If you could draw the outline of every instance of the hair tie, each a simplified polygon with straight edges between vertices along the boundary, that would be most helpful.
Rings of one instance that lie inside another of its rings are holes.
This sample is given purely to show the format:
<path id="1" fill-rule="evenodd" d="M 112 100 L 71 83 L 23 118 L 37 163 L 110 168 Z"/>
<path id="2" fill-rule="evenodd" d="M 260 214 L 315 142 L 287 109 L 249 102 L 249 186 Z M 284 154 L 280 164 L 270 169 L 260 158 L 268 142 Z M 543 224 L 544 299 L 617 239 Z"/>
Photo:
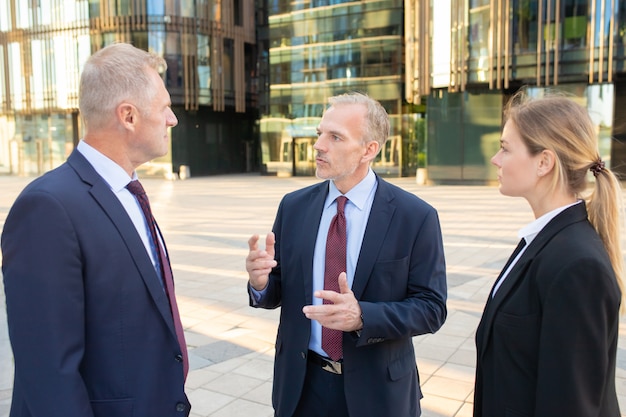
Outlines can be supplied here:
<path id="1" fill-rule="evenodd" d="M 592 164 L 590 168 L 589 168 L 592 173 L 593 173 L 594 177 L 597 177 L 600 172 L 605 168 L 605 162 L 600 159 L 598 159 L 598 161 Z"/>

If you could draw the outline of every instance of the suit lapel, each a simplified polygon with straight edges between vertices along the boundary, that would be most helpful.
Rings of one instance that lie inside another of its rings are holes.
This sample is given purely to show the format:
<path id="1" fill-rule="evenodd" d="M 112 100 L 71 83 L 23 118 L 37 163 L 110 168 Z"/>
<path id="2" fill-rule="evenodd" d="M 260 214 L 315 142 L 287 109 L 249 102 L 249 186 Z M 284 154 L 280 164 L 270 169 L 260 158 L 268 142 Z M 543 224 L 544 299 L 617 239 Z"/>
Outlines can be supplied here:
<path id="1" fill-rule="evenodd" d="M 302 220 L 307 219 L 301 223 L 302 227 L 298 234 L 302 244 L 302 252 L 300 253 L 301 265 L 301 276 L 304 277 L 304 285 L 305 299 L 307 303 L 312 304 L 313 296 L 313 281 L 312 272 L 313 258 L 318 231 L 325 200 L 328 193 L 328 180 L 313 188 L 305 207 L 302 208 Z"/>
<path id="2" fill-rule="evenodd" d="M 154 301 L 157 308 L 173 334 L 175 335 L 175 330 L 168 299 L 159 282 L 160 279 L 131 220 L 126 211 L 118 199 L 113 193 L 108 185 L 97 173 L 85 158 L 78 151 L 74 151 L 68 159 L 68 164 L 70 164 L 84 182 L 91 187 L 89 191 L 93 198 L 106 214 L 114 225 L 124 241 L 143 281 Z"/>
<path id="3" fill-rule="evenodd" d="M 377 177 L 378 183 L 371 210 L 368 220 L 358 260 L 353 283 L 352 290 L 356 298 L 360 299 L 366 286 L 379 253 L 385 239 L 388 228 L 396 208 L 392 203 L 393 197 L 385 181 Z"/>
<path id="4" fill-rule="evenodd" d="M 562 229 L 575 222 L 584 221 L 587 217 L 586 207 L 584 203 L 580 203 L 565 210 L 553 219 L 542 229 L 534 240 L 529 244 L 527 248 L 501 285 L 494 297 L 490 296 L 493 292 L 493 287 L 489 294 L 483 314 L 477 330 L 477 347 L 481 355 L 485 352 L 491 332 L 496 314 L 502 304 L 508 297 L 512 290 L 517 286 L 517 282 L 527 276 L 526 272 L 532 261 L 550 240 Z M 514 256 L 512 255 L 498 277 L 497 282 L 513 260 Z"/>

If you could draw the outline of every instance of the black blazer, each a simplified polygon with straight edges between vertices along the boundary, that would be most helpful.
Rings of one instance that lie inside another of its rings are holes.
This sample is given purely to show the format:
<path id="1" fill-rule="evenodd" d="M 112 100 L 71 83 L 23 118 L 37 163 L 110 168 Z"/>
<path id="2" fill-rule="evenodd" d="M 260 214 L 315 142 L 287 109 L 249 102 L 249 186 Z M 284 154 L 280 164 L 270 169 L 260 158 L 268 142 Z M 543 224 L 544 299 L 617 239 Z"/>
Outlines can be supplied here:
<path id="1" fill-rule="evenodd" d="M 620 293 L 607 253 L 598 235 L 589 222 L 585 205 L 581 203 L 568 208 L 551 220 L 531 243 L 492 299 L 490 295 L 476 334 L 477 362 L 474 409 L 474 417 L 532 416 L 537 417 L 620 417 L 615 387 L 616 352 L 618 336 Z"/>
<path id="2" fill-rule="evenodd" d="M 46 416 L 51 417 L 124 417 L 185 416 L 189 414 L 189 404 L 184 391 L 183 367 L 169 304 L 154 267 L 134 226 L 122 205 L 106 183 L 79 152 L 74 151 L 66 163 L 32 182 L 18 197 L 7 218 L 2 236 L 3 268 L 9 333 L 15 359 L 15 378 L 10 417 Z"/>
<path id="3" fill-rule="evenodd" d="M 359 338 L 353 333 L 344 333 L 343 341 L 345 393 L 350 416 L 370 416 L 416 417 L 420 415 L 419 401 L 421 397 L 412 336 L 435 332 L 443 325 L 446 315 L 446 287 L 444 253 L 438 215 L 432 207 L 415 196 L 378 178 L 378 186 L 368 221 L 355 273 L 352 289 L 361 306 L 365 325 Z M 273 308 L 282 306 L 276 346 L 273 403 L 277 417 L 292 416 L 300 397 L 304 383 L 311 323 L 302 312 L 302 306 L 312 304 L 312 276 L 313 254 L 324 202 L 328 192 L 328 181 L 286 195 L 281 202 L 273 229 L 276 236 L 276 258 L 278 265 L 271 273 L 266 295 L 256 307 Z"/>

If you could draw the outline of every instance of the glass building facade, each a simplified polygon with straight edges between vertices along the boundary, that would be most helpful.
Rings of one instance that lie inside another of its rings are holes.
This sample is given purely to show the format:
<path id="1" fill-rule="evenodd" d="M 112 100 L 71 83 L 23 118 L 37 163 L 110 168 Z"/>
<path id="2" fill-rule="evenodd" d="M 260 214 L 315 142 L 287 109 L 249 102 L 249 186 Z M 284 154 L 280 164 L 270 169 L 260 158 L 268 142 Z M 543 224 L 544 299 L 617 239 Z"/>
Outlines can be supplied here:
<path id="1" fill-rule="evenodd" d="M 74 148 L 83 133 L 78 110 L 78 85 L 82 66 L 91 53 L 113 42 L 126 42 L 164 57 L 168 64 L 164 79 L 172 99 L 172 107 L 179 120 L 179 125 L 171 130 L 172 146 L 167 156 L 142 166 L 142 173 L 168 177 L 176 174 L 184 165 L 186 174 L 207 174 L 250 171 L 257 169 L 258 128 L 257 57 L 254 3 L 244 0 L 0 0 L 0 173 L 24 175 L 38 175 L 61 164 Z"/>
<path id="2" fill-rule="evenodd" d="M 495 181 L 496 173 L 489 160 L 499 147 L 503 107 L 511 95 L 524 86 L 532 95 L 541 95 L 551 90 L 563 90 L 588 108 L 598 128 L 601 153 L 614 170 L 626 174 L 626 128 L 621 111 L 626 103 L 626 75 L 624 47 L 626 39 L 626 0 L 324 0 L 267 0 L 262 7 L 269 18 L 259 40 L 266 52 L 260 64 L 267 74 L 260 123 L 262 172 L 281 175 L 311 175 L 314 171 L 314 153 L 315 129 L 329 96 L 352 90 L 363 91 L 381 102 L 391 116 L 392 130 L 389 142 L 375 163 L 374 170 L 383 175 L 415 175 L 415 168 L 426 168 L 431 183 L 487 183 Z"/>
<path id="3" fill-rule="evenodd" d="M 432 76 L 425 88 L 415 88 L 414 96 L 427 96 L 428 144 L 428 178 L 437 183 L 456 182 L 489 182 L 495 179 L 496 171 L 489 161 L 499 146 L 503 107 L 511 95 L 524 86 L 531 95 L 541 95 L 553 90 L 564 91 L 588 109 L 597 127 L 601 155 L 616 172 L 626 175 L 626 153 L 624 148 L 626 128 L 623 115 L 625 92 L 624 44 L 626 32 L 626 4 L 621 0 L 451 0 L 450 39 L 432 37 L 433 49 L 440 43 L 450 45 L 450 62 L 447 73 L 438 83 Z"/>
<path id="4" fill-rule="evenodd" d="M 554 89 L 566 91 L 588 108 L 598 128 L 602 155 L 616 172 L 626 175 L 626 129 L 622 109 L 626 108 L 626 0 L 46 0 L 0 0 L 0 173 L 39 174 L 62 163 L 82 135 L 77 103 L 80 68 L 91 53 L 112 42 L 124 41 L 160 54 L 169 62 L 165 80 L 180 125 L 171 130 L 172 146 L 170 154 L 143 167 L 144 172 L 166 176 L 190 169 L 192 175 L 253 171 L 271 175 L 314 175 L 315 129 L 330 96 L 350 91 L 363 91 L 381 102 L 391 117 L 391 136 L 372 167 L 381 175 L 410 176 L 425 167 L 430 183 L 482 183 L 495 181 L 495 169 L 489 162 L 498 145 L 502 121 L 502 109 L 509 97 L 522 87 L 538 95 Z"/>
<path id="5" fill-rule="evenodd" d="M 265 5 L 267 12 L 267 30 L 258 42 L 266 46 L 268 52 L 262 65 L 267 68 L 268 78 L 267 83 L 268 89 L 260 120 L 262 171 L 267 174 L 286 175 L 313 175 L 315 170 L 313 145 L 316 139 L 316 128 L 329 97 L 349 91 L 365 92 L 382 103 L 391 117 L 391 137 L 374 164 L 376 172 L 392 175 L 402 175 L 410 165 L 416 163 L 419 132 L 425 130 L 425 124 L 420 122 L 422 115 L 414 105 L 409 109 L 403 97 L 403 37 L 404 9 L 402 0 L 376 0 L 356 1 L 334 0 L 268 0 Z M 414 155 L 410 162 L 407 155 Z"/>

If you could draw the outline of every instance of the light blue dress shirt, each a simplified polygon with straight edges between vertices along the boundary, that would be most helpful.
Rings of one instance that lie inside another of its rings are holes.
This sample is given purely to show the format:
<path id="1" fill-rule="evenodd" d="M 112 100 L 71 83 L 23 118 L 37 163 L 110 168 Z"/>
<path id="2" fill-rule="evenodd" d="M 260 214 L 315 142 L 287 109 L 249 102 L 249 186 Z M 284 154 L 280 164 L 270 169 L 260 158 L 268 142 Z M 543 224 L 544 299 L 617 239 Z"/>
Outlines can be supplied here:
<path id="1" fill-rule="evenodd" d="M 135 196 L 131 194 L 126 187 L 129 182 L 138 178 L 134 171 L 132 179 L 122 167 L 88 144 L 81 140 L 76 149 L 82 154 L 109 186 L 128 214 L 138 233 L 154 266 L 158 271 L 157 255 L 153 250 L 154 245 L 151 245 L 151 239 L 145 217 Z"/>
<path id="2" fill-rule="evenodd" d="M 349 287 L 352 287 L 355 272 L 362 243 L 377 187 L 377 181 L 374 172 L 370 170 L 365 178 L 344 195 L 349 199 L 345 207 L 346 227 L 347 231 L 346 272 Z M 328 194 L 324 206 L 318 230 L 313 259 L 313 291 L 323 290 L 327 233 L 331 222 L 336 213 L 336 198 L 342 195 L 331 180 Z M 309 344 L 310 349 L 324 356 L 328 356 L 321 347 L 321 332 L 322 326 L 315 320 L 311 320 L 311 336 Z M 313 297 L 313 305 L 321 305 L 324 300 Z"/>

